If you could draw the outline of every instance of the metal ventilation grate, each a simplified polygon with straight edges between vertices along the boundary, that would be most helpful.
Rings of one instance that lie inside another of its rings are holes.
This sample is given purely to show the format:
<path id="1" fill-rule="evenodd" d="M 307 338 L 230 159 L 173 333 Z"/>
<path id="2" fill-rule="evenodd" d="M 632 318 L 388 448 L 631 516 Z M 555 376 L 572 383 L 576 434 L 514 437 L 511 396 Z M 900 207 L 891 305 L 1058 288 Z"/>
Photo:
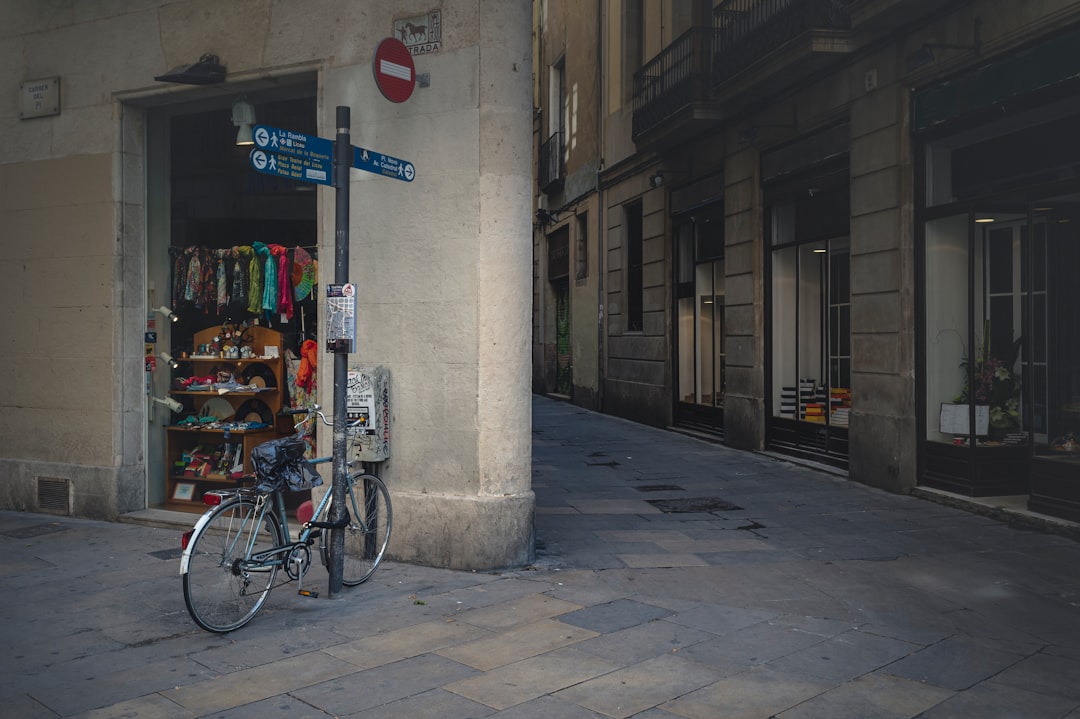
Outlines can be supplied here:
<path id="1" fill-rule="evenodd" d="M 37 506 L 39 512 L 50 513 L 64 515 L 70 515 L 70 480 L 58 478 L 37 477 Z"/>
<path id="2" fill-rule="evenodd" d="M 665 513 L 708 513 L 720 511 L 730 511 L 739 510 L 743 508 L 718 497 L 701 497 L 697 498 L 661 499 L 645 500 Z"/>

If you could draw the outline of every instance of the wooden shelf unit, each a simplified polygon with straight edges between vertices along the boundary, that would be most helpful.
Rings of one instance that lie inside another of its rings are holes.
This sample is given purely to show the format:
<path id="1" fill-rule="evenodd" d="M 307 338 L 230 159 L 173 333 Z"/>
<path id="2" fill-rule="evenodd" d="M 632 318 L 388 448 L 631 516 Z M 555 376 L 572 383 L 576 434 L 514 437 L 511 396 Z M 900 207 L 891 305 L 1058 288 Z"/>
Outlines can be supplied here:
<path id="1" fill-rule="evenodd" d="M 256 371 L 266 380 L 266 388 L 258 391 L 231 391 L 174 389 L 169 394 L 185 406 L 185 415 L 200 415 L 205 404 L 216 397 L 228 402 L 235 414 L 247 403 L 256 400 L 265 405 L 263 421 L 268 421 L 269 427 L 246 429 L 210 427 L 203 425 L 172 425 L 166 428 L 166 508 L 194 512 L 203 512 L 202 494 L 208 490 L 236 486 L 236 481 L 220 470 L 215 461 L 225 450 L 225 444 L 236 445 L 242 453 L 244 474 L 252 472 L 250 459 L 251 451 L 256 445 L 292 431 L 292 423 L 279 415 L 287 400 L 286 378 L 281 333 L 261 326 L 252 326 L 245 331 L 251 338 L 248 344 L 257 355 L 263 355 L 266 347 L 277 347 L 277 356 L 233 359 L 207 355 L 178 358 L 180 376 L 215 376 L 220 371 L 230 371 L 238 382 L 245 383 L 245 375 Z M 195 333 L 193 346 L 210 345 L 221 332 L 220 327 L 213 327 Z M 195 452 L 208 459 L 216 466 L 208 466 L 208 473 L 190 471 L 194 463 L 184 458 L 194 458 Z M 246 417 L 233 415 L 232 421 L 242 421 Z"/>

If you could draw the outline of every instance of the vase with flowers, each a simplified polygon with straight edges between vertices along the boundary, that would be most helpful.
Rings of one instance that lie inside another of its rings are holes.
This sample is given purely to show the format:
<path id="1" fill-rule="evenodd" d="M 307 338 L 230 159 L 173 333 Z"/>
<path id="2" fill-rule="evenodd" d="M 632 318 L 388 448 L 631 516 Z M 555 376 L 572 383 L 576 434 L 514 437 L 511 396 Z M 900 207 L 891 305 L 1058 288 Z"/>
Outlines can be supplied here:
<path id="1" fill-rule="evenodd" d="M 1003 434 L 1020 427 L 1020 378 L 1013 370 L 1021 345 L 1022 339 L 1016 339 L 1011 347 L 1010 356 L 1003 359 L 992 355 L 989 346 L 990 324 L 988 319 L 984 324 L 983 336 L 975 358 L 965 357 L 959 366 L 964 370 L 963 387 L 961 393 L 954 398 L 954 403 L 984 405 L 989 407 L 989 423 L 992 434 Z"/>

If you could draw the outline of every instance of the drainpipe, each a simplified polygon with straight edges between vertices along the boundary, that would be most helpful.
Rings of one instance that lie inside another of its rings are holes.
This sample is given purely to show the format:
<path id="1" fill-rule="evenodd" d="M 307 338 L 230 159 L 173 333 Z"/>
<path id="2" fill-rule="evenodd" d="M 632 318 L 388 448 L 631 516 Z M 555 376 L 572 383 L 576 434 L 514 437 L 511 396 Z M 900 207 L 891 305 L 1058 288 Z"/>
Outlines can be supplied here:
<path id="1" fill-rule="evenodd" d="M 604 194 L 600 178 L 603 166 L 604 144 L 604 114 L 607 78 L 604 72 L 604 60 L 606 49 L 604 43 L 605 0 L 597 0 L 598 15 L 597 30 L 597 76 L 599 80 L 599 91 L 596 115 L 597 121 L 597 140 L 600 158 L 595 177 L 597 200 L 596 224 L 597 228 L 597 240 L 595 244 L 597 253 L 597 269 L 598 303 L 597 327 L 598 339 L 597 408 L 599 412 L 604 412 L 604 394 L 606 370 L 605 353 L 605 304 L 604 259 L 606 252 L 606 237 L 604 232 L 605 216 Z"/>

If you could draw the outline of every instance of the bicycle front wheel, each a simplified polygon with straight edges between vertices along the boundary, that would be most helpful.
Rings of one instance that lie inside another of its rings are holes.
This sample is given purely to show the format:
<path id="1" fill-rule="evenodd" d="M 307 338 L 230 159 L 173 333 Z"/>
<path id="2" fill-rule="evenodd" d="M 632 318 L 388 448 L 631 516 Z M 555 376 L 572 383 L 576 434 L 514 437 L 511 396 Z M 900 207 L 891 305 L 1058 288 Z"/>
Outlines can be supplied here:
<path id="1" fill-rule="evenodd" d="M 227 632 L 240 628 L 251 620 L 263 605 L 272 587 L 280 561 L 276 558 L 263 563 L 248 562 L 248 557 L 284 544 L 280 523 L 273 511 L 267 509 L 260 519 L 260 508 L 253 499 L 246 497 L 224 503 L 210 512 L 209 518 L 191 537 L 183 575 L 183 591 L 186 606 L 192 618 L 201 627 L 212 632 Z"/>
<path id="2" fill-rule="evenodd" d="M 350 515 L 350 524 L 345 530 L 342 584 L 349 586 L 355 586 L 367 580 L 375 571 L 382 559 L 390 538 L 392 526 L 392 509 L 389 494 L 381 479 L 372 474 L 355 474 L 349 477 L 347 502 Z"/>

